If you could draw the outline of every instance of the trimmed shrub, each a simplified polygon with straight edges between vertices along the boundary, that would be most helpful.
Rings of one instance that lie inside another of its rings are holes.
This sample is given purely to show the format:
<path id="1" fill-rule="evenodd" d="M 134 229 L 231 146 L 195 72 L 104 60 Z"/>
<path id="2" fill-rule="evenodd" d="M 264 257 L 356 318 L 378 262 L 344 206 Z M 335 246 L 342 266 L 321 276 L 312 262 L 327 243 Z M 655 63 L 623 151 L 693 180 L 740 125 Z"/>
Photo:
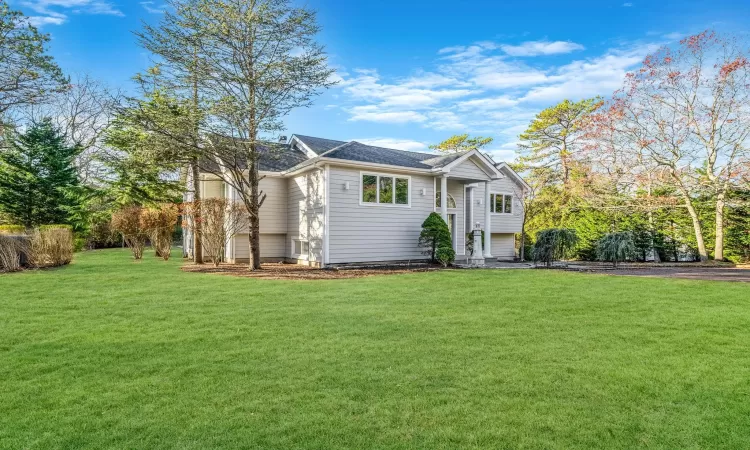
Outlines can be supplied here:
<path id="1" fill-rule="evenodd" d="M 147 230 L 143 227 L 141 218 L 142 208 L 139 206 L 128 206 L 116 211 L 112 216 L 112 228 L 121 234 L 126 244 L 131 250 L 135 260 L 140 260 L 143 256 L 143 252 L 148 236 Z"/>
<path id="2" fill-rule="evenodd" d="M 28 256 L 30 265 L 34 267 L 55 267 L 69 264 L 73 258 L 74 249 L 72 228 L 68 226 L 59 227 L 51 226 L 43 226 L 38 229 L 34 230 L 30 236 L 29 251 Z"/>
<path id="3" fill-rule="evenodd" d="M 20 225 L 0 225 L 0 234 L 25 234 L 26 230 L 24 226 Z"/>
<path id="4" fill-rule="evenodd" d="M 438 262 L 437 255 L 437 250 L 441 248 L 448 248 L 452 249 L 452 241 L 450 231 L 447 224 L 439 213 L 432 212 L 423 223 L 418 243 L 420 247 L 424 248 L 423 254 L 430 256 L 431 262 Z"/>
<path id="5" fill-rule="evenodd" d="M 156 208 L 143 209 L 141 213 L 141 225 L 148 235 L 155 250 L 156 256 L 161 257 L 166 261 L 170 258 L 172 243 L 172 236 L 179 217 L 179 209 L 175 204 L 159 204 Z"/>
<path id="6" fill-rule="evenodd" d="M 547 267 L 551 267 L 553 262 L 559 260 L 567 258 L 572 252 L 578 242 L 578 238 L 575 230 L 571 229 L 546 229 L 538 232 L 536 236 L 536 241 L 533 248 L 533 257 L 535 262 L 544 262 Z"/>
<path id="7" fill-rule="evenodd" d="M 448 265 L 452 264 L 455 260 L 456 255 L 454 250 L 450 247 L 441 247 L 436 250 L 435 259 L 444 267 L 450 266 Z"/>
<path id="8" fill-rule="evenodd" d="M 22 270 L 23 257 L 28 251 L 28 242 L 26 237 L 22 236 L 10 236 L 0 233 L 0 272 L 12 272 Z"/>
<path id="9" fill-rule="evenodd" d="M 617 267 L 618 262 L 627 260 L 635 257 L 637 250 L 633 233 L 629 232 L 619 232 L 606 234 L 603 238 L 598 241 L 597 248 L 598 259 L 602 261 L 608 261 L 612 262 L 614 267 Z"/>

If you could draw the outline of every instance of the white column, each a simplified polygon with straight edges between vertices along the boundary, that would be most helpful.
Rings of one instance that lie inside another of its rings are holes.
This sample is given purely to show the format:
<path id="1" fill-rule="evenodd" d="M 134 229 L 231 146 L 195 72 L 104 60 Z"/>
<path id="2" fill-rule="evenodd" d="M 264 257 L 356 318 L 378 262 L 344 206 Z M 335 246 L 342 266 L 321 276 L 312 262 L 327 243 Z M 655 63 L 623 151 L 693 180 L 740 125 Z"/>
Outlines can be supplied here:
<path id="1" fill-rule="evenodd" d="M 485 193 L 485 198 L 484 202 L 485 210 L 484 241 L 484 258 L 492 258 L 491 251 L 491 211 L 490 182 L 488 181 L 484 183 Z"/>
<path id="2" fill-rule="evenodd" d="M 448 198 L 447 189 L 447 176 L 441 176 L 441 202 L 440 207 L 441 211 L 441 215 L 443 219 L 447 224 L 448 219 L 447 196 Z"/>
<path id="3" fill-rule="evenodd" d="M 466 231 L 467 233 L 474 230 L 475 226 L 474 213 L 475 203 L 474 192 L 475 190 L 473 186 L 467 188 L 468 193 L 467 197 L 468 207 L 469 205 L 468 212 L 467 223 L 469 224 L 469 228 Z"/>

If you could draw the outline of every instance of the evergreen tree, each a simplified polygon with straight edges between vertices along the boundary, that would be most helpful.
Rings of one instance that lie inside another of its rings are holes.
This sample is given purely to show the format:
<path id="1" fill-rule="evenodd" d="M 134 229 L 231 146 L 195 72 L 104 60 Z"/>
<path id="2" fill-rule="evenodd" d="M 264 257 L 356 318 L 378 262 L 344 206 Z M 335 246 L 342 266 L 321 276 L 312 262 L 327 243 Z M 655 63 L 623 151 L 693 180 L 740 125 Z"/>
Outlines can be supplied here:
<path id="1" fill-rule="evenodd" d="M 31 126 L 24 134 L 7 137 L 8 147 L 0 150 L 0 211 L 15 223 L 29 227 L 46 224 L 71 224 L 71 216 L 78 207 L 80 186 L 74 163 L 79 151 L 78 147 L 70 147 L 65 144 L 63 135 L 51 125 L 51 121 L 45 120 Z"/>
<path id="2" fill-rule="evenodd" d="M 439 250 L 444 248 L 452 250 L 452 243 L 451 234 L 448 226 L 439 213 L 432 212 L 422 225 L 422 230 L 419 239 L 419 246 L 426 250 L 422 253 L 429 256 L 432 262 L 437 262 L 437 255 Z"/>

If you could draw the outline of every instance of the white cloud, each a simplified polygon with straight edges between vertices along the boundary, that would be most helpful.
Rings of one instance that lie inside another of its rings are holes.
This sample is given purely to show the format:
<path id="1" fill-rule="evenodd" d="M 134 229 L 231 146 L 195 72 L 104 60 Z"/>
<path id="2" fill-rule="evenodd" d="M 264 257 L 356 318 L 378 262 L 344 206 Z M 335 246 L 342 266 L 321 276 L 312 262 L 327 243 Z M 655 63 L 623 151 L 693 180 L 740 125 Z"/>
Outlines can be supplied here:
<path id="1" fill-rule="evenodd" d="M 19 3 L 24 7 L 31 9 L 39 15 L 30 17 L 30 23 L 41 25 L 51 24 L 60 25 L 67 21 L 68 15 L 62 11 L 69 12 L 75 14 L 110 15 L 117 16 L 124 16 L 124 13 L 117 8 L 111 1 L 107 0 L 27 0 Z"/>
<path id="2" fill-rule="evenodd" d="M 364 106 L 357 106 L 347 110 L 351 115 L 350 121 L 365 121 L 385 123 L 398 123 L 423 122 L 427 120 L 427 117 L 415 111 L 394 111 L 382 110 L 374 105 L 366 105 Z"/>
<path id="3" fill-rule="evenodd" d="M 660 33 L 651 38 L 651 43 L 624 43 L 599 53 L 570 59 L 559 65 L 559 56 L 552 60 L 541 57 L 528 60 L 520 56 L 562 54 L 584 49 L 580 44 L 562 41 L 533 40 L 516 45 L 486 42 L 440 48 L 434 62 L 405 77 L 391 78 L 384 76 L 376 69 L 360 69 L 341 73 L 339 108 L 349 115 L 349 120 L 391 124 L 409 124 L 437 131 L 441 134 L 465 133 L 496 137 L 492 153 L 503 160 L 512 159 L 519 135 L 539 111 L 564 99 L 578 100 L 599 95 L 607 96 L 620 88 L 627 72 L 635 68 L 646 55 L 665 43 L 670 36 Z"/>
<path id="4" fill-rule="evenodd" d="M 163 14 L 167 6 L 163 5 L 156 6 L 156 3 L 153 1 L 144 1 L 139 3 L 148 13 L 153 14 Z"/>
<path id="5" fill-rule="evenodd" d="M 559 68 L 549 78 L 550 84 L 533 88 L 520 100 L 537 102 L 552 103 L 566 98 L 577 99 L 610 94 L 621 87 L 627 71 L 642 61 L 646 55 L 656 49 L 657 45 L 644 45 L 628 50 L 611 50 L 603 56 L 586 60 L 575 61 Z"/>
<path id="6" fill-rule="evenodd" d="M 404 150 L 409 151 L 424 151 L 428 150 L 428 145 L 422 142 L 406 139 L 384 138 L 364 138 L 360 139 L 351 139 L 352 141 L 356 141 L 365 144 L 374 146 Z"/>
<path id="7" fill-rule="evenodd" d="M 571 42 L 563 41 L 557 41 L 553 42 L 545 41 L 528 41 L 516 46 L 510 45 L 502 45 L 500 48 L 507 54 L 513 56 L 534 56 L 541 55 L 564 54 L 586 49 L 583 45 Z"/>
<path id="8" fill-rule="evenodd" d="M 633 3 L 627 2 L 628 3 L 623 3 L 622 7 L 632 7 L 633 5 Z"/>
<path id="9" fill-rule="evenodd" d="M 458 109 L 463 111 L 470 110 L 493 110 L 502 109 L 514 106 L 518 104 L 518 100 L 512 98 L 506 95 L 496 97 L 490 97 L 480 98 L 464 101 L 457 103 Z"/>
<path id="10" fill-rule="evenodd" d="M 63 24 L 66 20 L 65 16 L 60 17 L 56 16 L 32 16 L 28 18 L 28 23 L 33 26 L 40 28 L 46 25 L 59 25 Z"/>

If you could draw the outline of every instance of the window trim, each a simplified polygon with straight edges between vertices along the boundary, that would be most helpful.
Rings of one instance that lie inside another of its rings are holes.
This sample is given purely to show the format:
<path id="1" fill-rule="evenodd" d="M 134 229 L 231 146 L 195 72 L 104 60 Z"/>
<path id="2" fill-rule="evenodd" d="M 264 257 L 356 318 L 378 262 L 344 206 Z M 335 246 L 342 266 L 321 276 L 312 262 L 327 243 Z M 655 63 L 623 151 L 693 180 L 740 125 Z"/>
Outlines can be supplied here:
<path id="1" fill-rule="evenodd" d="M 310 245 L 308 239 L 304 239 L 300 237 L 291 237 L 291 251 L 290 253 L 292 258 L 303 260 L 309 260 L 310 250 Z M 296 253 L 295 247 L 297 242 L 300 242 L 300 248 L 302 252 L 304 249 L 304 244 L 307 244 L 308 248 L 307 253 Z"/>
<path id="2" fill-rule="evenodd" d="M 401 208 L 411 208 L 412 188 L 412 178 L 408 175 L 402 175 L 391 173 L 364 171 L 360 171 L 359 176 L 359 205 L 362 206 L 372 207 Z M 393 203 L 379 203 L 380 195 L 380 177 L 389 177 L 393 179 L 392 185 L 393 193 Z M 376 184 L 377 188 L 376 193 L 376 202 L 363 202 L 364 191 L 363 176 L 372 176 L 376 177 Z M 396 179 L 405 179 L 408 181 L 407 202 L 406 204 L 399 204 L 395 203 L 396 199 Z"/>
<path id="3" fill-rule="evenodd" d="M 461 208 L 459 208 L 454 196 L 450 193 L 448 193 L 448 197 L 450 201 L 452 199 L 455 206 L 454 207 L 450 207 L 448 203 L 447 208 L 449 210 L 457 210 Z M 440 210 L 440 205 L 438 204 L 437 199 L 438 194 L 442 195 L 441 191 L 436 191 L 435 194 L 435 210 L 436 212 L 439 208 Z"/>
<path id="4" fill-rule="evenodd" d="M 513 204 L 514 194 L 507 192 L 490 192 L 491 214 L 496 215 L 505 215 L 505 216 L 513 214 L 515 209 L 515 205 Z M 495 203 L 494 197 L 498 195 L 503 196 L 503 212 L 499 212 L 493 211 Z M 505 196 L 511 196 L 511 212 L 504 212 L 505 206 Z"/>

